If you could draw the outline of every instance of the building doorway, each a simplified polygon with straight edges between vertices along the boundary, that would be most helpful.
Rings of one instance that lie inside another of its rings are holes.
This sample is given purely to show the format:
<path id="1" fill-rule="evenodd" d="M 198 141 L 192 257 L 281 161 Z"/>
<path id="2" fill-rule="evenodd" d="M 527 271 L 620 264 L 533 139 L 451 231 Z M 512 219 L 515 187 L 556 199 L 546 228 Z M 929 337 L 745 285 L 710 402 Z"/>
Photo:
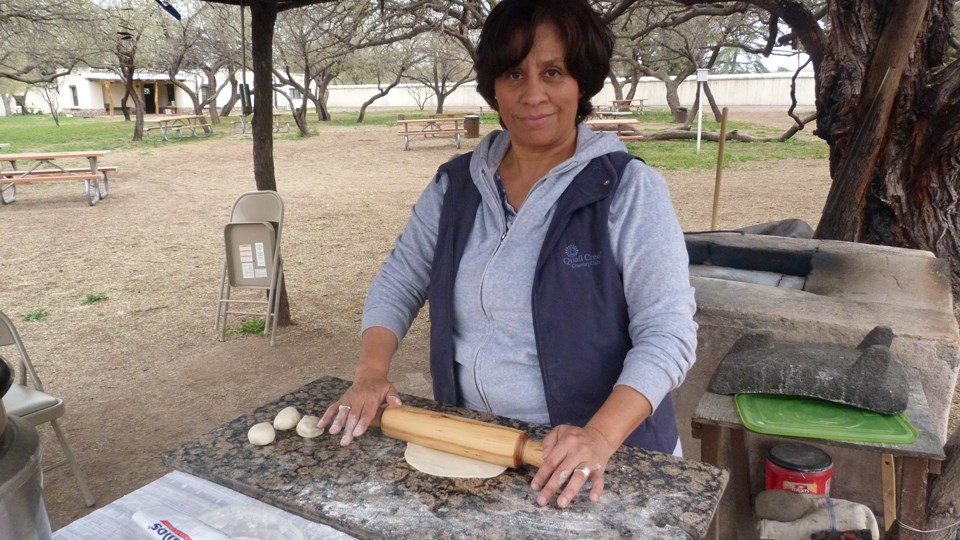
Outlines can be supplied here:
<path id="1" fill-rule="evenodd" d="M 144 83 L 143 88 L 144 110 L 146 114 L 156 114 L 157 112 L 155 95 L 156 89 L 156 83 Z"/>

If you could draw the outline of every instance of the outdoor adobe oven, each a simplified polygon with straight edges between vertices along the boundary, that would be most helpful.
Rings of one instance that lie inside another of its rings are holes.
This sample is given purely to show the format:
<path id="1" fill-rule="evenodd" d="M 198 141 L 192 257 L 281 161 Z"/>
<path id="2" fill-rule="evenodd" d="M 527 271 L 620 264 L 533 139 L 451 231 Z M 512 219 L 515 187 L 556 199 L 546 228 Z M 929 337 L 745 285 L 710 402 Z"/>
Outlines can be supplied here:
<path id="1" fill-rule="evenodd" d="M 928 252 L 845 242 L 729 233 L 703 233 L 686 235 L 692 283 L 696 290 L 698 333 L 697 362 L 674 396 L 685 457 L 698 460 L 700 453 L 699 441 L 690 436 L 690 420 L 716 368 L 735 341 L 748 332 L 759 329 L 770 329 L 778 341 L 826 343 L 855 347 L 874 326 L 885 325 L 894 329 L 892 352 L 902 362 L 908 375 L 920 381 L 930 407 L 931 420 L 942 444 L 946 441 L 949 410 L 957 378 L 960 337 L 953 311 L 948 264 Z M 834 458 L 834 483 L 831 496 L 864 502 L 879 514 L 882 507 L 879 466 L 853 450 L 822 446 Z M 763 450 L 772 444 L 772 438 L 749 432 L 746 439 L 754 494 L 763 489 Z M 731 483 L 728 494 L 744 488 Z"/>

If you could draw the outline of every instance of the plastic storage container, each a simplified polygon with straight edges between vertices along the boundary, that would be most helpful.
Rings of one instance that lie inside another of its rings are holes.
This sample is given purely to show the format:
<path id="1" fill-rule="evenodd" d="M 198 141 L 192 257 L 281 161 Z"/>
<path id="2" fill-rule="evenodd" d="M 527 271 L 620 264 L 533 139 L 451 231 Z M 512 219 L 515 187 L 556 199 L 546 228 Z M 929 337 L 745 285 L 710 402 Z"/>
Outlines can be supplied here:
<path id="1" fill-rule="evenodd" d="M 766 489 L 784 490 L 796 493 L 820 495 L 828 496 L 832 477 L 833 467 L 831 456 L 816 447 L 798 443 L 789 443 L 775 446 L 769 450 L 766 459 Z"/>

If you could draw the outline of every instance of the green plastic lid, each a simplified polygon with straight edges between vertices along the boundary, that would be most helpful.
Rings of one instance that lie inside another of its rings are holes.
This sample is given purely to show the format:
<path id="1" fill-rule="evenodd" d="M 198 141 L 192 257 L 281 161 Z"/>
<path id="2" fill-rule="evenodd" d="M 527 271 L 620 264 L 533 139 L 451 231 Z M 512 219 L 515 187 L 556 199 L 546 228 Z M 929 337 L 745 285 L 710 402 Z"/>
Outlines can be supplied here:
<path id="1" fill-rule="evenodd" d="M 813 398 L 765 394 L 736 394 L 735 401 L 741 419 L 745 427 L 758 433 L 819 439 L 888 444 L 911 444 L 918 439 L 919 434 L 905 414 L 885 415 L 846 405 Z"/>

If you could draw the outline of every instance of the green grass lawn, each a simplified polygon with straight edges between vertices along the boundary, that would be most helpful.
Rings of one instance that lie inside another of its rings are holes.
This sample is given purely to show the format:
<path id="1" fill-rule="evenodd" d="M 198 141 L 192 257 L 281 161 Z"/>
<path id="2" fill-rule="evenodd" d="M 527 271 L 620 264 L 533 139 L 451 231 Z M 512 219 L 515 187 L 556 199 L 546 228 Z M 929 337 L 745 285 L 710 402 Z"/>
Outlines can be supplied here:
<path id="1" fill-rule="evenodd" d="M 715 169 L 716 165 L 719 143 L 701 141 L 701 152 L 697 155 L 695 139 L 688 141 L 672 141 L 630 142 L 627 146 L 631 153 L 642 158 L 654 168 L 665 170 L 692 169 Z M 811 141 L 791 139 L 784 142 L 756 143 L 748 143 L 728 141 L 725 146 L 724 166 L 731 166 L 756 161 L 770 161 L 786 159 L 828 159 L 829 146 L 823 141 Z"/>
<path id="2" fill-rule="evenodd" d="M 97 150 L 129 150 L 150 151 L 155 148 L 185 144 L 202 144 L 208 138 L 187 138 L 179 141 L 165 142 L 145 140 L 138 143 L 132 141 L 133 123 L 124 121 L 122 116 L 91 118 L 61 117 L 60 126 L 56 126 L 49 115 L 20 115 L 0 118 L 0 143 L 12 143 L 4 152 L 23 152 Z M 637 142 L 628 144 L 629 150 L 655 168 L 667 170 L 688 169 L 713 169 L 716 163 L 718 143 L 702 141 L 700 154 L 696 153 L 696 142 L 690 141 Z M 730 166 L 751 162 L 787 159 L 828 159 L 829 148 L 823 140 L 797 136 L 785 142 L 755 143 L 726 142 L 725 163 Z M 423 118 L 430 114 L 430 110 L 387 111 L 374 109 L 367 111 L 363 125 L 394 126 L 399 113 L 409 119 Z M 325 126 L 355 127 L 359 110 L 334 110 L 330 123 L 319 123 L 313 110 L 308 110 L 307 120 L 312 131 L 322 133 Z M 675 126 L 669 111 L 653 109 L 636 116 L 641 122 L 641 131 L 650 131 Z M 728 128 L 759 137 L 780 135 L 781 130 L 773 127 L 740 122 L 730 122 Z M 219 126 L 215 126 L 213 137 L 238 137 L 231 128 L 235 117 L 223 117 Z M 485 112 L 482 117 L 483 131 L 498 127 L 497 115 Z M 292 123 L 290 133 L 274 135 L 279 140 L 301 138 L 290 115 L 281 118 Z M 719 123 L 704 115 L 703 131 L 719 131 Z"/>
<path id="3" fill-rule="evenodd" d="M 134 121 L 124 121 L 122 116 L 87 118 L 61 116 L 58 127 L 49 115 L 16 115 L 8 117 L 0 117 L 0 143 L 8 143 L 12 145 L 2 151 L 9 153 L 32 152 L 59 152 L 93 150 L 105 150 L 150 149 L 163 145 L 178 144 L 195 144 L 207 139 L 199 137 L 186 138 L 179 141 L 164 142 L 145 139 L 141 142 L 133 142 Z M 232 119 L 226 119 L 220 126 L 215 126 L 212 137 L 220 137 L 232 132 L 230 128 Z M 157 124 L 154 122 L 145 121 L 145 127 Z"/>

